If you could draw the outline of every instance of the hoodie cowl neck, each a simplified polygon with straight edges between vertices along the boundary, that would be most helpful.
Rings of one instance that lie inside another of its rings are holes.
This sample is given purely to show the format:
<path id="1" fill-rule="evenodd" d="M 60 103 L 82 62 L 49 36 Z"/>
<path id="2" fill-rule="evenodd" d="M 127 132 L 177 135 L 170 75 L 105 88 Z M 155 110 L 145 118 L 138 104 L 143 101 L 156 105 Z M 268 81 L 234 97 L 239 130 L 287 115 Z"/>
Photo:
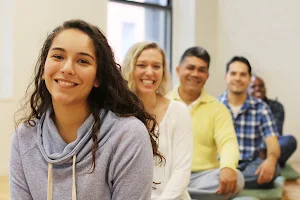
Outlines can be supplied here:
<path id="1" fill-rule="evenodd" d="M 72 163 L 72 158 L 75 154 L 77 156 L 77 160 L 79 163 L 81 159 L 89 153 L 91 152 L 93 146 L 92 135 L 92 128 L 95 121 L 93 116 L 91 113 L 88 117 L 80 127 L 77 132 L 77 136 L 76 140 L 70 143 L 66 143 L 62 138 L 59 133 L 55 124 L 51 116 L 53 115 L 53 109 L 48 109 L 46 113 L 41 118 L 37 128 L 37 135 L 38 145 L 41 152 L 46 161 L 53 164 L 59 164 Z M 104 120 L 105 116 L 105 112 L 102 110 L 100 113 L 100 121 Z M 97 134 L 98 140 L 101 140 L 100 133 Z"/>

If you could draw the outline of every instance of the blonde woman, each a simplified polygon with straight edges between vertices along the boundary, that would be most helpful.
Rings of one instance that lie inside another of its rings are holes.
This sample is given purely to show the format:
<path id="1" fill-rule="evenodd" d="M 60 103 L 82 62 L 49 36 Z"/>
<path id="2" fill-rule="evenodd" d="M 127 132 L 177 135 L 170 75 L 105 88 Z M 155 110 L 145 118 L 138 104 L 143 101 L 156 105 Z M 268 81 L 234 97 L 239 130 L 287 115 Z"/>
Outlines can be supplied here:
<path id="1" fill-rule="evenodd" d="M 187 189 L 189 183 L 191 170 L 192 152 L 193 141 L 192 136 L 192 127 L 191 118 L 187 107 L 182 103 L 172 100 L 167 99 L 164 95 L 168 92 L 169 86 L 169 76 L 166 61 L 166 57 L 162 49 L 156 43 L 150 42 L 141 42 L 132 46 L 126 54 L 122 68 L 123 77 L 128 81 L 128 85 L 142 101 L 144 104 L 146 111 L 155 117 L 159 126 L 159 140 L 158 149 L 165 159 L 164 164 L 156 164 L 154 168 L 152 198 L 154 200 L 186 200 L 190 199 Z"/>

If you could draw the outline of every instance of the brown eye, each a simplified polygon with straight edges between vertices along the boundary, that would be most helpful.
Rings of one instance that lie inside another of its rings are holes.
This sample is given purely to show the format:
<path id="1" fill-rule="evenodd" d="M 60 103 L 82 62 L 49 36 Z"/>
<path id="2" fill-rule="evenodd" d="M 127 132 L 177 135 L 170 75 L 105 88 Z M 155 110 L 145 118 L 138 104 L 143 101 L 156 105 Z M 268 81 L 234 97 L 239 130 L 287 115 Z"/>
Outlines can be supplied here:
<path id="1" fill-rule="evenodd" d="M 83 59 L 80 59 L 78 62 L 82 64 L 89 64 L 89 62 Z"/>
<path id="2" fill-rule="evenodd" d="M 51 57 L 54 57 L 55 59 L 62 60 L 63 58 L 61 55 L 55 54 Z"/>
<path id="3" fill-rule="evenodd" d="M 146 66 L 143 64 L 137 64 L 136 66 L 142 68 Z"/>

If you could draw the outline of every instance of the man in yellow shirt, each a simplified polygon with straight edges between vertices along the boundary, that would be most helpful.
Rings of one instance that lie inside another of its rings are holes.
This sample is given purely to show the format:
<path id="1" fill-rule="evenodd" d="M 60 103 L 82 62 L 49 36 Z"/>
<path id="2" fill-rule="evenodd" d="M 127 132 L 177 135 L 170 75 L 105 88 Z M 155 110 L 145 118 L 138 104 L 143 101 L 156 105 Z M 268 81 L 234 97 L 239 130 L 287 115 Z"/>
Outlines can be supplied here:
<path id="1" fill-rule="evenodd" d="M 219 200 L 226 199 L 233 196 L 243 189 L 244 185 L 244 179 L 242 174 L 237 169 L 239 154 L 238 144 L 231 116 L 227 108 L 215 98 L 206 93 L 204 86 L 209 76 L 209 72 L 210 56 L 206 50 L 198 46 L 187 49 L 181 57 L 179 65 L 176 69 L 181 84 L 173 90 L 168 96 L 173 99 L 181 101 L 188 105 L 192 117 L 194 141 L 194 148 L 191 178 L 189 188 L 192 198 L 210 200 L 208 199 Z"/>

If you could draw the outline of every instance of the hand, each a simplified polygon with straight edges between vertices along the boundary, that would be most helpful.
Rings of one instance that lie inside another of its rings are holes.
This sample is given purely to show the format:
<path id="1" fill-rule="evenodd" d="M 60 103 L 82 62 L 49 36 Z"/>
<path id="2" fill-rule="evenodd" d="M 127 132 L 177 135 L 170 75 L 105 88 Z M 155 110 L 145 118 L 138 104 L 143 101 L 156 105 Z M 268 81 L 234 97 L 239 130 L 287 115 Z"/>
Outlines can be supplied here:
<path id="1" fill-rule="evenodd" d="M 237 172 L 232 169 L 228 168 L 222 168 L 220 172 L 219 183 L 219 187 L 217 190 L 217 194 L 220 195 L 227 195 L 232 194 L 236 191 L 237 183 Z"/>
<path id="2" fill-rule="evenodd" d="M 257 183 L 260 184 L 271 182 L 274 177 L 275 172 L 276 168 L 276 160 L 275 160 L 271 158 L 268 158 L 262 162 L 258 168 L 255 173 L 255 175 L 258 175 L 258 178 Z"/>

